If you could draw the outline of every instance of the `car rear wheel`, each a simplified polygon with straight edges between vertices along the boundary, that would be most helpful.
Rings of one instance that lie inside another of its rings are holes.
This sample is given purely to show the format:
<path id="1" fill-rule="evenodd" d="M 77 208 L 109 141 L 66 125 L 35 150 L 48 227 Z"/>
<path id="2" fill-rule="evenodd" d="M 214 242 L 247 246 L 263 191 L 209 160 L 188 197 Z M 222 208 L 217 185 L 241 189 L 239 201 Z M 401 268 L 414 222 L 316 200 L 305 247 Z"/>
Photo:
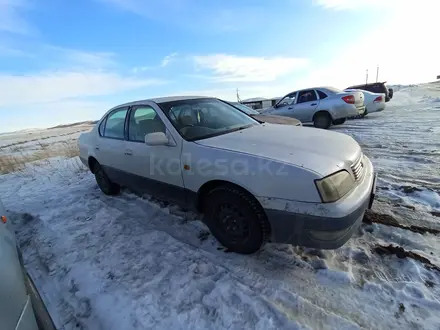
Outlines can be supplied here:
<path id="1" fill-rule="evenodd" d="M 345 123 L 346 119 L 347 118 L 340 118 L 342 119 L 338 119 L 333 121 L 333 125 L 340 125 Z"/>
<path id="2" fill-rule="evenodd" d="M 102 192 L 108 195 L 115 195 L 119 193 L 120 191 L 120 187 L 118 184 L 114 183 L 110 180 L 102 167 L 98 162 L 94 166 L 93 171 L 97 183 Z"/>
<path id="3" fill-rule="evenodd" d="M 314 117 L 314 126 L 317 128 L 325 129 L 329 128 L 332 122 L 330 115 L 326 112 L 318 112 Z"/>
<path id="4" fill-rule="evenodd" d="M 221 186 L 214 189 L 208 193 L 204 207 L 205 211 L 204 217 L 204 221 L 215 238 L 230 251 L 245 254 L 252 254 L 259 250 L 269 237 L 269 225 L 265 214 L 263 210 L 256 200 L 249 194 L 235 187 Z"/>

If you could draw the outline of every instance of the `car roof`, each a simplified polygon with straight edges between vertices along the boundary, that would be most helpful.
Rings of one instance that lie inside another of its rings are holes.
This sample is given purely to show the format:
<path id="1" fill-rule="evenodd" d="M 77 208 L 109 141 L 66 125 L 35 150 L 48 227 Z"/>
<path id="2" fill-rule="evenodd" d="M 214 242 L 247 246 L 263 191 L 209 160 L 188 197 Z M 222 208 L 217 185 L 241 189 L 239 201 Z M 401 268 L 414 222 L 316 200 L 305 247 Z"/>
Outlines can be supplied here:
<path id="1" fill-rule="evenodd" d="M 308 90 L 320 90 L 333 91 L 331 90 L 335 87 L 327 86 L 322 86 L 320 87 L 316 87 L 306 88 L 295 90 L 285 95 L 284 97 L 288 95 L 293 93 L 300 92 Z"/>
<path id="2" fill-rule="evenodd" d="M 382 82 L 376 82 L 363 84 L 355 85 L 348 87 L 348 89 L 357 89 L 359 87 L 365 87 L 374 86 L 383 85 L 387 83 L 386 81 Z"/>
<path id="3" fill-rule="evenodd" d="M 172 96 L 168 97 L 163 97 L 153 98 L 135 101 L 129 102 L 122 104 L 116 106 L 109 110 L 113 110 L 118 108 L 131 106 L 136 105 L 140 105 L 144 104 L 148 102 L 153 102 L 159 104 L 169 102 L 186 100 L 199 99 L 214 99 L 214 97 L 200 96 Z"/>

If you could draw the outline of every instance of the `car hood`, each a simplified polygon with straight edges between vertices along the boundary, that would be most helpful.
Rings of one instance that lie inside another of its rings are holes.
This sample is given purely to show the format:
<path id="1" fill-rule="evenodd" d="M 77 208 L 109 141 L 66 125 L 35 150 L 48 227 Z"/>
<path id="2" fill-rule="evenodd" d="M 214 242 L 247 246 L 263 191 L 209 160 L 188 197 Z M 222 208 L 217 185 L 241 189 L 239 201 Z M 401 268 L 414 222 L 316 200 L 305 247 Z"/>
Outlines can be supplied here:
<path id="1" fill-rule="evenodd" d="M 301 125 L 301 121 L 297 120 L 298 119 L 282 116 L 274 115 L 254 114 L 256 115 L 251 115 L 253 118 L 261 122 L 269 123 L 274 124 L 290 125 L 297 126 Z"/>
<path id="2" fill-rule="evenodd" d="M 340 133 L 313 128 L 298 126 L 280 125 L 265 123 L 235 132 L 197 141 L 197 143 L 205 146 L 253 155 L 305 168 L 315 172 L 322 176 L 326 176 L 344 168 L 349 169 L 350 165 L 360 157 L 362 151 L 359 145 L 354 139 L 347 135 Z"/>

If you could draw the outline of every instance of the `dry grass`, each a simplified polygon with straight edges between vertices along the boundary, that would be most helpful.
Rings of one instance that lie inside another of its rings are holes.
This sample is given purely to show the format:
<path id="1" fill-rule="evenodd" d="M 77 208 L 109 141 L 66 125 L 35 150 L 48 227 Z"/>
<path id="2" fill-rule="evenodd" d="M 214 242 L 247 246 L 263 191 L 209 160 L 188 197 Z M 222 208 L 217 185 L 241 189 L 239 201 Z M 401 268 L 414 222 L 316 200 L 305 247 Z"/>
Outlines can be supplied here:
<path id="1" fill-rule="evenodd" d="M 7 155 L 4 155 L 0 156 L 0 174 L 5 174 L 9 173 L 22 171 L 24 168 L 24 164 L 23 159 L 21 159 L 15 156 Z"/>
<path id="2" fill-rule="evenodd" d="M 73 158 L 79 156 L 79 150 L 77 146 L 76 140 L 71 140 L 69 141 L 64 141 L 56 143 L 52 145 L 40 143 L 42 142 L 37 143 L 38 149 L 32 152 L 28 150 L 21 149 L 16 146 L 12 149 L 0 149 L 0 174 L 4 174 L 16 172 L 23 172 L 26 168 L 26 164 L 40 161 L 55 157 Z"/>

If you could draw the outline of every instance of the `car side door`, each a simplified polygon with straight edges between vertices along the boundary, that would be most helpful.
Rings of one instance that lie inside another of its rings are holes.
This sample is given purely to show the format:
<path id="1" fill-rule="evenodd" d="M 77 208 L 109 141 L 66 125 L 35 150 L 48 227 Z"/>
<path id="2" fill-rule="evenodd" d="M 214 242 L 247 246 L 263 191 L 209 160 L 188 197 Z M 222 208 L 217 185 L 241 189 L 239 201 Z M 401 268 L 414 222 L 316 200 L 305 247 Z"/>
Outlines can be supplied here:
<path id="1" fill-rule="evenodd" d="M 126 176 L 124 172 L 125 162 L 124 154 L 126 147 L 125 134 L 126 136 L 126 120 L 129 108 L 130 107 L 121 107 L 110 112 L 101 122 L 98 131 L 98 135 L 96 139 L 95 154 L 98 161 L 111 180 L 122 185 L 126 185 Z"/>
<path id="2" fill-rule="evenodd" d="M 273 115 L 274 114 L 282 116 L 295 117 L 293 111 L 296 98 L 297 94 L 297 92 L 292 92 L 285 96 L 276 104 L 275 111 L 273 111 Z"/>
<path id="3" fill-rule="evenodd" d="M 297 97 L 296 102 L 294 106 L 294 117 L 298 119 L 303 122 L 311 122 L 313 119 L 313 115 L 319 104 L 318 95 L 314 89 L 305 90 L 299 91 Z"/>
<path id="4" fill-rule="evenodd" d="M 125 159 L 126 158 L 124 170 L 130 174 L 130 182 L 129 187 L 137 191 L 150 194 L 156 197 L 174 201 L 180 204 L 185 204 L 185 195 L 182 174 L 181 156 L 182 144 L 181 137 L 176 134 L 173 137 L 172 130 L 172 125 L 157 105 L 152 103 L 148 104 L 135 106 L 130 110 L 128 118 L 128 130 Z M 169 142 L 165 145 L 147 145 L 145 141 L 146 134 L 161 132 L 167 136 Z"/>

